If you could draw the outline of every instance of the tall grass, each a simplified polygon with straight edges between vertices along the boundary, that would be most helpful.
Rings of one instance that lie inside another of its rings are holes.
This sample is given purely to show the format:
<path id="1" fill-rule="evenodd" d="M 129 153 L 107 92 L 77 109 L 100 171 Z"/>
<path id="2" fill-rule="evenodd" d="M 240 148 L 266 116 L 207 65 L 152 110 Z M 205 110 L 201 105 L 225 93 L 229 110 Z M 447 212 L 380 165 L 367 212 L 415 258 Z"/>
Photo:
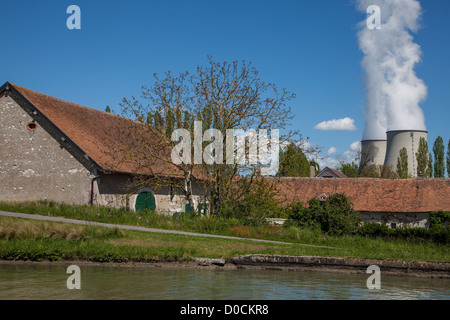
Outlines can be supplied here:
<path id="1" fill-rule="evenodd" d="M 116 228 L 110 229 L 102 229 L 91 227 L 81 227 L 65 224 L 46 222 L 24 221 L 9 219 L 0 219 L 0 240 L 38 240 L 43 239 L 66 240 L 74 240 L 78 241 L 83 240 L 118 238 L 123 237 L 123 231 Z"/>

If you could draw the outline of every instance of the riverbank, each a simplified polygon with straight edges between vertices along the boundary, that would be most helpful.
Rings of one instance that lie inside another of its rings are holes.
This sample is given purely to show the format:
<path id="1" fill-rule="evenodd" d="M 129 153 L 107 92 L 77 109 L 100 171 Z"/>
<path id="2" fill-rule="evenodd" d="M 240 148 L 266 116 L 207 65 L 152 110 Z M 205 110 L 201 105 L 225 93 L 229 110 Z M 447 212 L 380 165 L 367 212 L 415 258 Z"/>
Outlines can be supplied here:
<path id="1" fill-rule="evenodd" d="M 20 215 L 20 217 L 0 216 L 0 259 L 5 263 L 19 263 L 24 260 L 33 263 L 69 263 L 87 265 L 157 268 L 231 270 L 240 269 L 258 269 L 288 271 L 317 271 L 322 272 L 365 273 L 370 265 L 378 265 L 384 274 L 442 278 L 450 278 L 450 268 L 448 246 L 429 243 L 419 243 L 403 241 L 388 241 L 355 236 L 338 238 L 322 237 L 308 243 L 291 243 L 258 239 L 250 239 L 164 230 L 158 231 L 138 226 L 129 226 L 65 219 L 33 215 Z M 298 241 L 312 240 L 311 234 L 300 233 L 305 231 L 300 230 Z"/>
<path id="2" fill-rule="evenodd" d="M 114 259 L 123 260 L 129 257 L 144 260 L 150 257 L 172 258 L 178 260 L 197 256 L 213 258 L 223 258 L 248 254 L 271 254 L 343 257 L 429 261 L 450 261 L 449 245 L 418 238 L 404 239 L 400 237 L 385 237 L 357 235 L 333 236 L 324 234 L 319 230 L 314 230 L 292 226 L 253 226 L 239 225 L 239 221 L 212 216 L 204 217 L 182 215 L 177 217 L 167 217 L 158 215 L 152 212 L 133 212 L 101 207 L 73 206 L 51 203 L 34 202 L 15 204 L 0 203 L 0 210 L 9 209 L 22 219 L 65 222 L 72 227 L 65 228 L 69 240 L 78 234 L 84 239 L 95 243 L 96 248 L 79 248 L 79 243 L 71 243 L 69 247 L 62 244 L 51 244 L 59 257 L 63 258 L 67 254 L 72 258 L 91 256 L 94 260 L 100 259 L 104 262 Z M 33 235 L 34 227 L 18 228 L 25 229 L 22 239 L 30 238 L 44 240 L 47 236 Z M 105 227 L 115 231 L 102 231 L 103 234 L 110 234 L 109 239 L 92 235 L 90 230 L 95 227 L 98 231 Z M 17 238 L 9 226 L 5 226 L 6 237 Z M 5 222 L 6 217 L 0 217 L 0 225 Z M 42 242 L 42 248 L 49 245 Z M 101 252 L 111 252 L 105 256 Z M 12 249 L 22 250 L 20 246 Z M 31 249 L 25 247 L 26 253 Z"/>
<path id="3" fill-rule="evenodd" d="M 128 268 L 162 269 L 173 270 L 211 270 L 224 271 L 244 269 L 255 270 L 268 270 L 276 272 L 310 272 L 356 274 L 367 274 L 368 266 L 378 266 L 382 275 L 400 277 L 414 277 L 429 278 L 450 279 L 450 262 L 444 262 L 396 260 L 388 259 L 384 260 L 376 259 L 369 259 L 333 257 L 305 256 L 261 255 L 244 255 L 225 259 L 197 258 L 187 261 L 167 261 L 163 259 L 157 259 L 145 262 L 98 262 L 86 260 L 32 261 L 10 261 L 0 260 L 0 265 L 61 265 L 65 266 L 76 265 L 80 267 L 86 266 Z"/>

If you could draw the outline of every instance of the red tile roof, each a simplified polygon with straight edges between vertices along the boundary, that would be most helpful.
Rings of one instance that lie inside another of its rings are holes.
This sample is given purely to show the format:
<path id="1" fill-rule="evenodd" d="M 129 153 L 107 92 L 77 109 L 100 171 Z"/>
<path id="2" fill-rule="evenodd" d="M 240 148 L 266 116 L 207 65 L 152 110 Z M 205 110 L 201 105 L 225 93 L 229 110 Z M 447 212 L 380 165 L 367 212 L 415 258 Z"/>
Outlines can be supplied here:
<path id="1" fill-rule="evenodd" d="M 181 172 L 173 165 L 161 160 L 157 160 L 152 167 L 150 172 L 147 168 L 143 168 L 131 161 L 127 161 L 127 155 L 117 149 L 114 150 L 110 147 L 117 146 L 119 141 L 127 140 L 127 143 L 133 143 L 132 139 L 123 134 L 125 129 L 129 131 L 138 130 L 146 135 L 150 142 L 155 141 L 156 137 L 139 122 L 128 119 L 124 117 L 69 102 L 36 92 L 14 84 L 11 84 L 17 91 L 56 126 L 61 131 L 105 171 L 144 174 L 156 174 L 168 176 L 181 177 Z M 169 160 L 171 150 L 166 149 L 164 153 Z"/>
<path id="2" fill-rule="evenodd" d="M 318 198 L 323 195 L 328 196 L 335 194 L 343 194 L 349 197 L 354 206 L 355 210 L 362 212 L 395 212 L 404 213 L 409 212 L 413 213 L 426 212 L 431 212 L 441 210 L 450 211 L 450 179 L 410 179 L 406 180 L 398 179 L 371 179 L 367 178 L 349 179 L 332 178 L 328 179 L 318 178 L 278 178 L 276 185 L 280 193 L 280 197 L 286 200 L 286 204 L 292 201 L 299 201 L 306 205 L 308 200 L 315 197 Z"/>

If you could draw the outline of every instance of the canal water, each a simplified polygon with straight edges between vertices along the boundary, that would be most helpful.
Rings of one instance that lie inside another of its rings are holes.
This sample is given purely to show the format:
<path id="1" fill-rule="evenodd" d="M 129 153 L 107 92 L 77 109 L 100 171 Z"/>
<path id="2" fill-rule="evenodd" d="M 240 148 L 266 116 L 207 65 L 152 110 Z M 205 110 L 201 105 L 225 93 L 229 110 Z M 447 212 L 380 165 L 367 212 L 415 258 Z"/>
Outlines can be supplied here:
<path id="1" fill-rule="evenodd" d="M 341 299 L 364 300 L 400 300 L 413 299 L 450 300 L 450 280 L 384 276 L 381 272 L 381 289 L 367 289 L 367 280 L 370 275 L 362 275 L 331 273 L 266 271 L 254 270 L 179 270 L 152 268 L 144 268 L 80 266 L 80 281 L 81 289 L 68 289 L 67 280 L 72 274 L 67 273 L 67 266 L 59 265 L 7 265 L 0 265 L 0 300 L 20 299 L 61 300 L 109 300 L 114 299 L 151 300 L 317 300 L 334 300 Z"/>

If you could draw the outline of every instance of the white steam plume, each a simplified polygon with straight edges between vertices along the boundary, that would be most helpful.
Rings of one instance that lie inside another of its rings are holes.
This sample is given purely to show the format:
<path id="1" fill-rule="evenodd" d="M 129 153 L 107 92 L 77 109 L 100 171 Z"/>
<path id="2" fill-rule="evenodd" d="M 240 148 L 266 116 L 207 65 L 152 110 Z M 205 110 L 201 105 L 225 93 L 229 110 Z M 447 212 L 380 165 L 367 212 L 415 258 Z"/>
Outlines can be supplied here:
<path id="1" fill-rule="evenodd" d="M 381 10 L 381 29 L 369 29 L 365 20 L 359 24 L 358 40 L 359 46 L 365 56 L 362 63 L 365 73 L 366 99 L 367 106 L 365 116 L 366 126 L 363 139 L 368 140 L 386 139 L 386 131 L 395 130 L 426 130 L 425 118 L 419 104 L 427 98 L 427 88 L 424 82 L 415 75 L 414 68 L 421 59 L 422 52 L 420 46 L 415 43 L 410 31 L 417 32 L 420 26 L 419 21 L 422 11 L 420 3 L 416 0 L 357 0 L 358 9 L 365 12 L 370 5 L 378 5 Z"/>

